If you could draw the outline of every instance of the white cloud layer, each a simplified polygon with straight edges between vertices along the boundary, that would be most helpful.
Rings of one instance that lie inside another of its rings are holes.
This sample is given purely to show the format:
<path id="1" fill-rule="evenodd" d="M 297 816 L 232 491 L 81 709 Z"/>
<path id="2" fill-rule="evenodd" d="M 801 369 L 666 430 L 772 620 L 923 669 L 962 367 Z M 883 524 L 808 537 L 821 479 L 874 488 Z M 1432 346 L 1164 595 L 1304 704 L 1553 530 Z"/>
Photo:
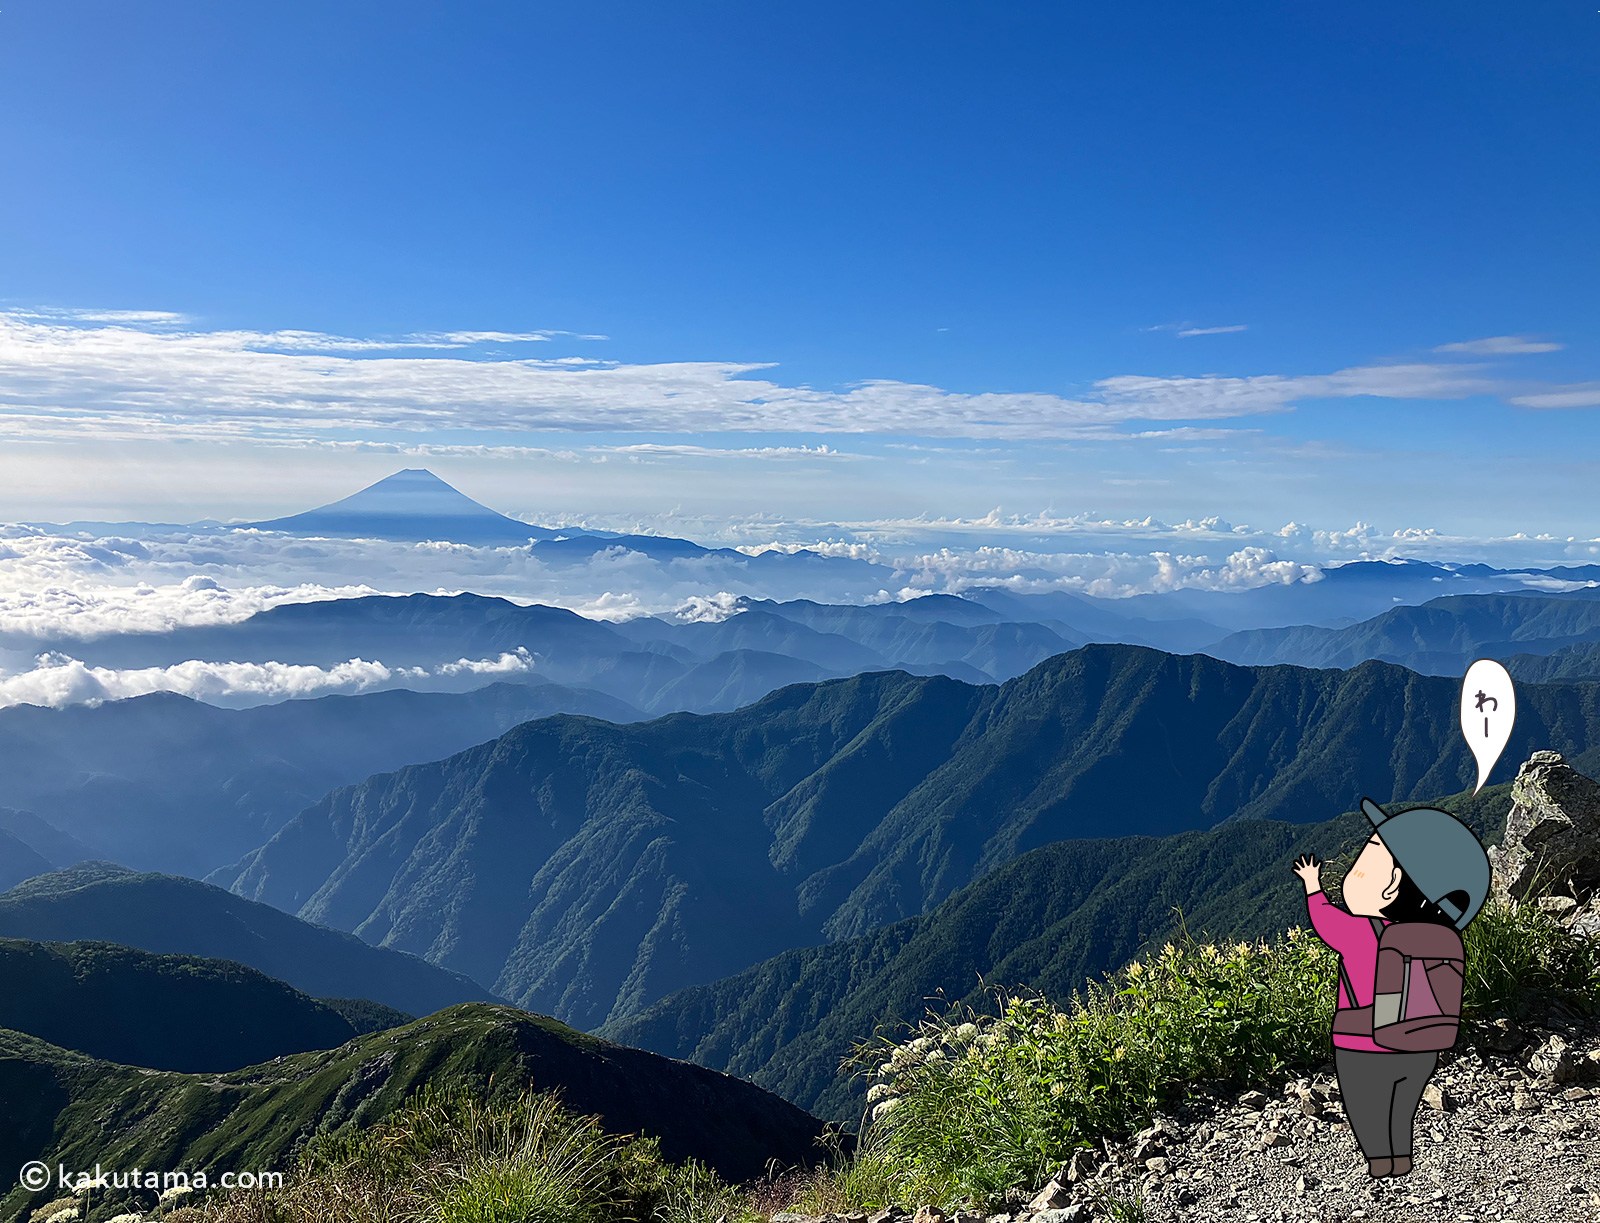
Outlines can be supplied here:
<path id="1" fill-rule="evenodd" d="M 186 661 L 172 666 L 134 669 L 95 668 L 60 652 L 40 655 L 32 669 L 0 677 L 0 708 L 21 704 L 61 707 L 167 692 L 234 707 L 337 694 L 354 694 L 401 686 L 416 689 L 467 686 L 527 676 L 535 664 L 524 649 L 492 659 L 462 660 L 432 668 L 387 666 L 380 662 L 354 658 L 329 668 L 276 662 L 256 663 Z"/>
<path id="2" fill-rule="evenodd" d="M 892 591 L 958 591 L 977 583 L 1002 583 L 1019 590 L 1070 590 L 1112 598 L 1182 589 L 1238 590 L 1272 583 L 1313 580 L 1326 565 L 1361 559 L 1481 560 L 1504 566 L 1600 562 L 1600 539 L 1518 535 L 1495 539 L 1463 537 L 1425 528 L 1380 529 L 1365 523 L 1330 531 L 1292 522 L 1278 528 L 1257 528 L 1212 517 L 1169 524 L 1153 517 L 1114 519 L 1096 515 L 1006 515 L 997 510 L 978 518 L 914 518 L 843 522 L 659 519 L 587 524 L 721 539 L 728 551 L 658 560 L 618 545 L 576 562 L 545 563 L 536 547 L 478 547 L 462 544 L 306 539 L 262 531 L 180 532 L 137 539 L 64 535 L 29 527 L 0 528 L 0 667 L 27 673 L 41 649 L 73 654 L 73 641 L 111 634 L 235 622 L 279 604 L 387 593 L 478 593 L 561 606 L 603 621 L 672 612 L 693 619 L 728 614 L 733 596 L 860 603 Z M 783 565 L 767 554 L 804 551 L 837 563 Z"/>
<path id="3" fill-rule="evenodd" d="M 75 317 L 0 311 L 0 439 L 102 438 L 287 439 L 363 430 L 466 431 L 889 433 L 921 436 L 1008 439 L 1121 437 L 1116 428 L 1128 422 L 1213 420 L 1285 411 L 1302 399 L 1362 397 L 1455 399 L 1504 389 L 1473 365 L 1419 363 L 1355 367 L 1319 376 L 1111 377 L 1078 399 L 1038 392 L 961 393 L 894 380 L 869 380 L 839 391 L 785 385 L 757 374 L 770 366 L 755 363 L 686 362 L 628 365 L 574 357 L 544 359 L 452 354 L 446 350 L 492 343 L 542 342 L 563 332 L 453 332 L 391 340 L 358 339 L 305 331 L 202 331 L 158 312 L 84 312 Z M 1503 336 L 1450 349 L 1500 353 L 1512 349 L 1471 347 L 1515 341 L 1531 352 L 1536 341 Z M 1185 329 L 1186 336 L 1240 330 L 1234 326 Z"/>

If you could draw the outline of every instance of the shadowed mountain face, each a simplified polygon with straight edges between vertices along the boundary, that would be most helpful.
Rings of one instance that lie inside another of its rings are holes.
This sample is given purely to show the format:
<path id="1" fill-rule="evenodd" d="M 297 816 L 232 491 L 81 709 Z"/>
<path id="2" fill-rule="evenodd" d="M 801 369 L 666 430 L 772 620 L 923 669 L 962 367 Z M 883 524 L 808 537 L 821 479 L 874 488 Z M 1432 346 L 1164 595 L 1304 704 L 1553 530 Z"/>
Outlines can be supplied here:
<path id="1" fill-rule="evenodd" d="M 1170 934 L 1177 908 L 1189 933 L 1205 941 L 1261 938 L 1305 921 L 1305 894 L 1287 867 L 1298 853 L 1311 851 L 1328 861 L 1355 851 L 1371 832 L 1365 817 L 1354 813 L 1309 826 L 1270 821 L 1234 821 L 1214 829 L 1160 838 L 1094 839 L 1059 843 L 1028 852 L 969 885 L 924 915 L 827 946 L 795 949 L 722 981 L 686 989 L 601 1030 L 614 1039 L 744 1076 L 825 1118 L 854 1125 L 862 1115 L 864 1083 L 838 1071 L 840 1059 L 880 1027 L 918 1021 L 930 1004 L 961 1001 L 994 1013 L 986 985 L 1034 989 L 1061 1000 Z M 1511 803 L 1508 784 L 1444 802 L 1486 840 L 1498 839 Z"/>
<path id="2" fill-rule="evenodd" d="M 707 1069 L 589 1037 L 552 1020 L 503 1007 L 474 1004 L 457 1007 L 397 1029 L 362 1036 L 334 1049 L 293 1054 L 280 1061 L 206 1077 L 126 1067 L 72 1052 L 24 1034 L 0 1029 L 0 1157 L 10 1166 L 36 1159 L 69 1167 L 288 1170 L 299 1146 L 314 1133 L 380 1121 L 423 1086 L 473 1090 L 504 1100 L 528 1091 L 561 1090 L 563 1103 L 578 1113 L 599 1115 L 610 1131 L 655 1136 L 670 1160 L 700 1159 L 734 1181 L 759 1177 L 772 1157 L 789 1166 L 816 1162 L 821 1122 L 752 1084 Z M 0 1202 L 0 1218 L 26 1217 L 48 1194 L 32 1199 L 15 1184 Z"/>
<path id="3" fill-rule="evenodd" d="M 282 983 L 238 963 L 187 956 L 157 955 L 104 942 L 43 943 L 0 938 L 0 1027 L 27 1033 L 47 1042 L 125 1064 L 188 1072 L 233 1070 L 289 1054 L 336 1047 L 357 1035 L 353 1026 L 335 1010 Z"/>
<path id="4" fill-rule="evenodd" d="M 460 1002 L 492 1000 L 491 994 L 470 980 L 404 953 L 370 945 L 348 933 L 314 926 L 264 904 L 255 903 L 192 879 L 132 872 L 110 864 L 97 863 L 39 876 L 0 895 L 0 937 L 53 942 L 93 941 L 115 943 L 149 952 L 236 961 L 318 998 L 374 1000 L 410 1014 L 426 1014 Z"/>
<path id="5" fill-rule="evenodd" d="M 1178 657 L 1133 647 L 1093 646 L 1053 658 L 1003 686 L 980 686 L 895 672 L 787 688 L 733 714 L 670 717 L 623 727 L 563 716 L 528 724 L 471 751 L 338 790 L 297 817 L 230 876 L 235 891 L 464 972 L 510 999 L 585 1027 L 622 1018 L 676 989 L 728 975 L 788 948 L 853 936 L 925 911 L 996 866 L 1039 846 L 1071 837 L 1173 833 L 1242 818 L 1326 820 L 1370 795 L 1382 801 L 1424 798 L 1469 786 L 1476 770 L 1458 732 L 1456 684 L 1373 662 L 1347 672 L 1235 667 L 1204 656 Z M 1600 688 L 1556 685 L 1524 688 L 1508 761 L 1545 746 L 1576 756 L 1600 740 Z"/>
<path id="6" fill-rule="evenodd" d="M 10 831 L 0 827 L 0 892 L 28 878 L 50 871 L 54 865 L 31 845 Z"/>
<path id="7" fill-rule="evenodd" d="M 498 685 L 458 694 L 391 691 L 352 697 L 328 697 L 232 711 L 166 693 L 58 710 L 26 705 L 0 709 L 0 805 L 28 810 L 59 830 L 56 839 L 0 819 L 0 826 L 30 845 L 51 864 L 61 865 L 90 856 L 198 876 L 237 859 L 330 789 L 406 763 L 441 757 L 498 735 L 519 722 L 562 710 L 626 719 L 638 713 L 606 696 L 549 685 Z"/>
<path id="8" fill-rule="evenodd" d="M 1461 676 L 1476 657 L 1508 658 L 1519 655 L 1543 656 L 1562 651 L 1577 651 L 1600 640 L 1600 590 L 1591 588 L 1558 595 L 1498 594 L 1452 596 L 1436 599 L 1415 607 L 1398 607 L 1358 624 L 1338 629 L 1305 626 L 1239 632 L 1206 649 L 1216 657 L 1251 665 L 1282 663 L 1318 667 L 1348 667 L 1373 659 L 1400 664 L 1426 674 Z M 1536 667 L 1533 674 L 1550 674 Z"/>
<path id="9" fill-rule="evenodd" d="M 1591 681 L 1600 680 L 1600 641 L 1562 647 L 1549 654 L 1515 654 L 1501 658 L 1516 681 L 1534 683 Z"/>

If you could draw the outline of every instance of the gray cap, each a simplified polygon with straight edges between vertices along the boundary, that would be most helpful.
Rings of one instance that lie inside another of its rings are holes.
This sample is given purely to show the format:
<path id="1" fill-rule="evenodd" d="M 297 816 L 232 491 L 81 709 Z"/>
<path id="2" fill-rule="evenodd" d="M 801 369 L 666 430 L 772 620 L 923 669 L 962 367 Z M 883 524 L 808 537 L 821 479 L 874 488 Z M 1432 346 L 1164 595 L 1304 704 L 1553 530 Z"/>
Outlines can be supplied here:
<path id="1" fill-rule="evenodd" d="M 1458 931 L 1464 929 L 1482 907 L 1490 887 L 1491 867 L 1483 846 L 1471 829 L 1445 811 L 1425 807 L 1406 810 L 1390 816 L 1369 798 L 1362 798 L 1361 807 L 1392 856 L 1427 899 L 1439 906 L 1453 920 Z M 1442 898 L 1457 890 L 1465 891 L 1470 899 L 1463 910 Z"/>

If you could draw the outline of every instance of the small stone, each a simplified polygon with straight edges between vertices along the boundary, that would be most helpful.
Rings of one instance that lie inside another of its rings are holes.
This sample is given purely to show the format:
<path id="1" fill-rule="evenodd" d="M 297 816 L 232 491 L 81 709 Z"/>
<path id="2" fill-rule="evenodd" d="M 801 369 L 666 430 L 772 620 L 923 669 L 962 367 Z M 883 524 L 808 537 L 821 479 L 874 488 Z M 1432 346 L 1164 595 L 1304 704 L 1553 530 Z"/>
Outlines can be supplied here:
<path id="1" fill-rule="evenodd" d="M 932 1205 L 924 1205 L 918 1209 L 912 1219 L 912 1223 L 947 1223 L 948 1217 L 941 1209 Z"/>
<path id="2" fill-rule="evenodd" d="M 1512 1106 L 1515 1111 L 1522 1112 L 1531 1112 L 1539 1109 L 1539 1103 L 1531 1094 L 1522 1089 L 1517 1089 L 1512 1095 Z"/>
<path id="3" fill-rule="evenodd" d="M 1253 1090 L 1243 1094 L 1239 1098 L 1239 1104 L 1248 1110 L 1255 1111 L 1261 1111 L 1268 1102 L 1268 1098 L 1263 1092 Z"/>
<path id="4" fill-rule="evenodd" d="M 1132 1154 L 1132 1160 L 1136 1163 L 1145 1163 L 1149 1158 L 1165 1153 L 1165 1146 L 1159 1135 L 1146 1134 L 1138 1138 Z"/>
<path id="5" fill-rule="evenodd" d="M 1161 1155 L 1145 1160 L 1145 1166 L 1147 1170 L 1159 1176 L 1166 1176 L 1171 1170 L 1171 1160 Z"/>
<path id="6" fill-rule="evenodd" d="M 1065 1180 L 1059 1171 L 1054 1179 L 1054 1183 L 1075 1183 L 1091 1178 L 1098 1166 L 1098 1162 L 1092 1152 L 1087 1149 L 1076 1151 L 1064 1168 Z"/>
<path id="7" fill-rule="evenodd" d="M 1436 1111 L 1451 1111 L 1454 1107 L 1454 1102 L 1442 1086 L 1435 1083 L 1429 1083 L 1424 1089 L 1422 1096 L 1422 1103 Z"/>
<path id="8" fill-rule="evenodd" d="M 1569 1101 L 1576 1101 L 1590 1098 L 1594 1093 L 1588 1089 L 1580 1086 L 1576 1086 L 1567 1089 L 1562 1092 L 1562 1099 Z"/>
<path id="9" fill-rule="evenodd" d="M 1090 1208 L 1084 1203 L 1076 1203 L 1063 1208 L 1047 1210 L 1034 1215 L 1031 1223 L 1086 1223 L 1090 1216 Z"/>
<path id="10" fill-rule="evenodd" d="M 1044 1186 L 1025 1208 L 1030 1211 L 1038 1212 L 1065 1207 L 1071 1200 L 1071 1193 L 1057 1181 L 1052 1180 Z"/>

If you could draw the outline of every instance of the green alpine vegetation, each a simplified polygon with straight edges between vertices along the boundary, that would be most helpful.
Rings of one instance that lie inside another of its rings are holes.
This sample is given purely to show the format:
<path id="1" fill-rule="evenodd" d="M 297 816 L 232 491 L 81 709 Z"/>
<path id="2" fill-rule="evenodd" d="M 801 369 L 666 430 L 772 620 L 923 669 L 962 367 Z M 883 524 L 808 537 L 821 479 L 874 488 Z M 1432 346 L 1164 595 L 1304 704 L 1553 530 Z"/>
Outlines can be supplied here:
<path id="1" fill-rule="evenodd" d="M 930 1003 L 975 1007 L 987 1001 L 987 981 L 1063 999 L 1181 931 L 1174 929 L 1174 911 L 1194 936 L 1230 941 L 1272 936 L 1304 920 L 1304 898 L 1286 865 L 1307 850 L 1332 863 L 1360 847 L 1371 827 L 1359 812 L 1309 826 L 1273 821 L 1234 821 L 1210 830 L 1157 838 L 1092 839 L 1042 846 L 996 869 L 923 915 L 845 941 L 790 951 L 721 981 L 684 990 L 600 1030 L 613 1039 L 744 1076 L 823 1117 L 854 1126 L 862 1117 L 864 1084 L 837 1070 L 852 1046 L 877 1032 L 920 1021 Z M 1454 811 L 1490 845 L 1498 840 L 1511 805 L 1509 783 L 1433 803 Z"/>
<path id="2" fill-rule="evenodd" d="M 595 1115 L 608 1132 L 652 1137 L 669 1161 L 697 1160 L 735 1181 L 761 1176 L 770 1157 L 791 1165 L 813 1161 L 822 1124 L 803 1111 L 742 1080 L 587 1036 L 550 1019 L 498 1006 L 466 1003 L 402 1027 L 358 1037 L 334 1049 L 301 1053 L 224 1074 L 193 1075 L 117 1065 L 13 1031 L 0 1031 L 0 1166 L 15 1168 L 36 1159 L 70 1168 L 223 1170 L 292 1170 L 307 1141 L 348 1124 L 360 1130 L 381 1122 L 428 1088 L 450 1094 L 466 1092 L 499 1107 L 532 1092 L 559 1091 L 563 1105 L 582 1115 Z M 49 1190 L 31 1196 L 18 1184 L 0 1202 L 0 1220 L 19 1220 L 53 1196 Z"/>
<path id="3" fill-rule="evenodd" d="M 371 1000 L 400 1014 L 425 1015 L 459 1002 L 492 1000 L 492 995 L 464 976 L 436 967 L 413 955 L 371 945 L 350 934 L 310 924 L 267 905 L 245 900 L 213 885 L 179 877 L 135 872 L 111 864 L 89 863 L 30 879 L 0 895 L 0 937 L 55 942 L 94 941 L 119 944 L 149 952 L 236 961 L 317 998 Z"/>
<path id="4" fill-rule="evenodd" d="M 1308 931 L 1297 927 L 1274 937 L 1225 945 L 1182 936 L 1054 1002 L 1027 991 L 1000 991 L 980 1009 L 961 1004 L 937 1011 L 909 1032 L 864 1043 L 856 1049 L 852 1068 L 870 1084 L 871 1108 L 855 1162 L 813 1190 L 813 1196 L 858 1210 L 906 1200 L 989 1206 L 1012 1186 L 1037 1186 L 1081 1146 L 1104 1137 L 1121 1141 L 1149 1120 L 1153 1110 L 1217 1087 L 1278 1089 L 1287 1075 L 1311 1072 L 1327 1062 L 1336 956 Z M 1488 1019 L 1542 1014 L 1556 1001 L 1590 1014 L 1600 1010 L 1600 942 L 1569 931 L 1537 906 L 1490 902 L 1468 928 L 1463 1046 L 1477 1042 Z"/>
<path id="5" fill-rule="evenodd" d="M 241 964 L 189 956 L 156 955 L 107 943 L 42 943 L 0 938 L 0 1026 L 110 1061 L 152 1068 L 195 1072 L 233 1070 L 284 1055 L 339 1046 L 356 1035 L 356 1028 L 338 1010 Z"/>
<path id="6" fill-rule="evenodd" d="M 519 1099 L 488 1104 L 467 1093 L 428 1090 L 370 1129 L 324 1136 L 310 1144 L 291 1184 L 266 1196 L 274 1223 L 372 1223 L 375 1219 L 436 1223 L 714 1223 L 757 1218 L 743 1207 L 749 1198 L 699 1161 L 668 1162 L 654 1139 L 621 1137 L 607 1131 L 597 1118 L 577 1115 L 562 1106 L 556 1093 L 531 1093 Z M 257 1195 L 241 1194 L 206 1202 L 187 1223 L 260 1223 L 262 1203 Z"/>
<path id="7" fill-rule="evenodd" d="M 1245 666 L 1134 647 L 1095 645 L 1055 657 L 1000 686 L 887 671 L 784 689 L 732 714 L 674 716 L 624 726 L 564 715 L 528 723 L 467 752 L 339 789 L 295 818 L 227 880 L 235 892 L 464 973 L 508 1000 L 588 1029 L 626 1018 L 676 990 L 721 979 L 788 950 L 852 937 L 928 911 L 970 883 L 1029 850 L 1065 839 L 1200 831 L 1237 818 L 1317 823 L 1354 808 L 1365 794 L 1387 803 L 1458 792 L 1476 777 L 1458 729 L 1456 683 L 1375 662 L 1344 672 Z M 1600 687 L 1532 684 L 1520 690 L 1517 725 L 1506 760 L 1549 745 L 1580 764 L 1600 739 Z"/>

